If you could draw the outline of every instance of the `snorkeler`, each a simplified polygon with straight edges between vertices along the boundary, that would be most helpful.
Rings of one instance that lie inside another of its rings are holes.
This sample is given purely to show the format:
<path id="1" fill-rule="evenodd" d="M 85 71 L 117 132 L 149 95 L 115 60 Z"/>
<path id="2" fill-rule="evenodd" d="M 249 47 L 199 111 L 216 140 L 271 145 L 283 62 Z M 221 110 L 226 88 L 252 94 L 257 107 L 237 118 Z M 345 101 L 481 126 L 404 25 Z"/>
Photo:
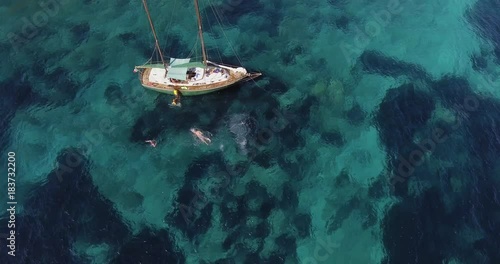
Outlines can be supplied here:
<path id="1" fill-rule="evenodd" d="M 176 89 L 174 89 L 174 93 L 175 97 L 172 102 L 172 106 L 176 106 L 180 107 L 181 106 L 180 99 L 180 92 Z"/>
<path id="2" fill-rule="evenodd" d="M 146 140 L 145 142 L 150 144 L 152 147 L 156 147 L 157 145 L 157 141 L 155 140 Z"/>
<path id="3" fill-rule="evenodd" d="M 190 131 L 201 141 L 207 145 L 209 145 L 211 143 L 211 139 L 205 136 L 202 131 L 199 130 L 195 128 L 191 128 Z"/>

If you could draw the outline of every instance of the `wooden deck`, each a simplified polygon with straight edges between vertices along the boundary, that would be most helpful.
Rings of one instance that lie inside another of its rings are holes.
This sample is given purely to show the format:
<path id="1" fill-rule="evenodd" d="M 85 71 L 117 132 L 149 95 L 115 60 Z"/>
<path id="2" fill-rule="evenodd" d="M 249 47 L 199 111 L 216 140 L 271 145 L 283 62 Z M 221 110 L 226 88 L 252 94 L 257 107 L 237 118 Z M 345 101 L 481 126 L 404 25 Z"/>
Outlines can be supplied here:
<path id="1" fill-rule="evenodd" d="M 150 81 L 149 78 L 152 68 L 147 68 L 142 71 L 140 78 L 141 82 L 144 87 L 152 89 L 159 92 L 173 94 L 174 89 L 178 89 L 183 95 L 194 95 L 203 94 L 222 89 L 234 84 L 248 76 L 249 75 L 239 72 L 233 71 L 229 71 L 229 77 L 226 81 L 217 82 L 209 84 L 193 85 L 180 83 L 173 85 L 168 85 L 160 83 Z M 180 87 L 185 87 L 184 89 Z"/>

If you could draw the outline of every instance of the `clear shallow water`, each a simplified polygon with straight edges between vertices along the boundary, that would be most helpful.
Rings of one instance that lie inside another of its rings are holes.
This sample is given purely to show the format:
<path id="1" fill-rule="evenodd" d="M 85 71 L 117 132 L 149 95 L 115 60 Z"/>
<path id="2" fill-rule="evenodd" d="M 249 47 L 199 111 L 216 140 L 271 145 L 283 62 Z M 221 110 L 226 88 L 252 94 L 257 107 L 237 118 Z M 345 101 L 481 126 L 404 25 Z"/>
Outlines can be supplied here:
<path id="1" fill-rule="evenodd" d="M 59 2 L 56 8 L 48 9 L 46 22 L 37 20 L 44 8 L 13 1 L 3 3 L 0 10 L 7 21 L 1 29 L 2 75 L 2 153 L 17 152 L 18 246 L 16 258 L 8 257 L 2 245 L 1 263 L 499 263 L 498 155 L 500 150 L 498 72 L 500 33 L 498 29 L 498 0 L 422 2 L 348 1 L 280 1 L 269 3 L 258 1 L 214 3 L 223 15 L 226 35 L 222 34 L 212 10 L 202 3 L 209 57 L 236 65 L 239 58 L 247 68 L 263 71 L 265 76 L 255 83 L 248 82 L 218 94 L 183 99 L 182 109 L 169 108 L 170 97 L 143 90 L 131 69 L 151 57 L 153 47 L 148 25 L 140 3 L 87 1 L 79 4 Z M 159 35 L 167 54 L 188 56 L 196 39 L 192 4 L 168 1 L 149 2 Z M 213 134 L 213 145 L 197 144 L 188 131 L 193 126 Z M 156 138 L 160 144 L 153 149 L 142 141 Z M 26 25 L 36 20 L 40 24 L 34 29 Z M 8 232 L 4 217 L 0 232 Z M 233 47 L 224 44 L 227 36 Z"/>

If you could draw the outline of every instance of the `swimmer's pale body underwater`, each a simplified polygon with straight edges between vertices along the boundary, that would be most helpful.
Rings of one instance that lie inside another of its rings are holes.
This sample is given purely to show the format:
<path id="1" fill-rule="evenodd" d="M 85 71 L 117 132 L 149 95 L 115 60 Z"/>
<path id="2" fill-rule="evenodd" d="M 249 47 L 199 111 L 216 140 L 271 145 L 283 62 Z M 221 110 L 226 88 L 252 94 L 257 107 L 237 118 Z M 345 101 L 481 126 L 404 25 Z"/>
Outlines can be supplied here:
<path id="1" fill-rule="evenodd" d="M 157 145 L 157 141 L 155 140 L 146 140 L 145 142 L 150 144 L 152 147 L 156 147 Z"/>
<path id="2" fill-rule="evenodd" d="M 208 145 L 211 143 L 211 139 L 209 137 L 205 136 L 203 132 L 200 130 L 196 128 L 191 128 L 190 130 L 195 137 L 200 141 Z"/>

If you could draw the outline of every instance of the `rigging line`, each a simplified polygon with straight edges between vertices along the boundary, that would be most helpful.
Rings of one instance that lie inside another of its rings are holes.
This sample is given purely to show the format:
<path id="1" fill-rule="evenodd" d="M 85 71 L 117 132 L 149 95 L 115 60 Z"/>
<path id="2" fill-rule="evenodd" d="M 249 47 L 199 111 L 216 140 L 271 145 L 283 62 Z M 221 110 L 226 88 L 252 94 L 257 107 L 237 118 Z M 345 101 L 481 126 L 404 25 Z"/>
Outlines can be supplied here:
<path id="1" fill-rule="evenodd" d="M 251 80 L 256 86 L 265 91 L 269 93 L 272 93 L 270 92 L 266 89 L 258 84 L 255 80 L 255 78 L 252 78 Z"/>
<path id="2" fill-rule="evenodd" d="M 223 61 L 219 47 L 219 46 L 216 41 L 214 37 L 214 43 L 215 49 L 217 53 L 219 60 L 219 62 L 221 62 Z M 205 15 L 206 13 L 207 20 L 210 25 L 210 28 L 213 29 L 213 24 L 209 17 L 210 17 L 208 13 L 209 12 L 205 10 Z M 212 9 L 212 6 L 211 7 Z"/>
<path id="3" fill-rule="evenodd" d="M 214 49 L 217 53 L 219 60 L 219 62 L 221 62 L 223 61 L 219 47 L 218 42 L 217 44 L 216 38 L 213 38 L 213 45 L 211 45 L 215 47 L 216 48 L 212 48 L 208 50 L 211 51 Z M 205 8 L 204 11 L 205 16 L 204 16 L 206 19 L 210 29 L 214 28 L 213 27 L 213 24 L 211 19 L 210 18 L 209 14 L 207 10 L 207 8 Z"/>
<path id="4" fill-rule="evenodd" d="M 148 60 L 149 61 L 147 61 L 144 63 L 142 64 L 145 65 L 149 63 L 152 63 L 153 61 L 153 56 L 155 55 L 156 51 L 155 49 L 154 49 L 152 54 Z"/>
<path id="5" fill-rule="evenodd" d="M 219 59 L 219 64 L 222 63 L 223 59 L 222 58 L 221 53 L 218 46 L 216 46 L 213 48 L 209 50 L 215 50 L 217 52 Z M 236 67 L 238 67 L 237 65 Z"/>
<path id="6" fill-rule="evenodd" d="M 187 58 L 191 58 L 194 53 L 196 52 L 197 48 L 197 46 L 199 39 L 197 38 L 195 43 L 192 48 L 188 56 L 187 57 Z"/>
<path id="7" fill-rule="evenodd" d="M 223 61 L 221 53 L 218 46 L 217 48 L 216 46 L 217 55 L 218 53 L 219 61 L 222 62 Z"/>
<path id="8" fill-rule="evenodd" d="M 156 52 L 156 46 L 153 50 L 152 54 L 149 60 L 152 61 L 153 61 L 153 57 L 155 56 Z"/>
<path id="9" fill-rule="evenodd" d="M 144 8 L 147 14 L 148 19 L 155 41 L 156 48 L 158 49 L 158 52 L 160 55 L 161 60 L 165 68 L 166 71 L 167 67 L 167 66 L 164 60 L 163 55 L 161 51 L 156 33 L 155 28 L 152 21 L 148 8 L 146 1 L 147 0 L 142 0 Z"/>
<path id="10" fill-rule="evenodd" d="M 163 48 L 165 50 L 168 45 L 168 37 L 169 37 L 173 22 L 174 18 L 174 13 L 177 9 L 177 1 L 174 0 L 172 11 L 170 15 L 170 19 L 168 25 L 167 23 L 167 28 L 166 30 L 167 32 L 166 36 L 167 36 L 165 40 L 165 44 Z M 173 53 L 172 52 L 172 46 L 169 51 L 169 54 Z"/>
<path id="11" fill-rule="evenodd" d="M 233 52 L 241 67 L 243 64 L 240 58 L 224 30 L 224 27 L 222 21 L 222 16 L 217 9 L 214 8 L 214 5 L 212 1 L 210 0 L 209 0 L 212 11 L 214 14 L 219 25 L 224 36 L 226 40 Z"/>
<path id="12" fill-rule="evenodd" d="M 202 18 L 205 18 L 208 25 L 208 28 L 212 29 L 210 28 L 212 28 L 212 24 L 206 10 L 206 9 L 207 8 L 203 9 L 204 17 Z M 206 30 L 205 32 L 207 32 Z M 209 48 L 208 50 L 210 50 Z M 216 44 L 215 45 L 216 47 Z"/>
<path id="13" fill-rule="evenodd" d="M 234 54 L 240 65 L 239 66 L 235 66 L 233 65 L 231 66 L 237 67 L 242 66 L 243 68 L 243 64 L 240 58 L 235 49 L 229 40 L 224 30 L 224 27 L 222 21 L 223 16 L 213 7 L 216 5 L 214 5 L 212 0 L 209 0 L 209 3 L 211 8 L 225 38 L 229 45 L 233 51 Z M 252 78 L 253 83 L 259 88 L 267 92 L 267 93 L 271 93 L 269 91 L 261 86 Z"/>
<path id="14" fill-rule="evenodd" d="M 151 57 L 151 61 L 157 62 L 159 61 L 158 56 L 156 44 L 155 46 L 154 44 L 153 53 Z"/>
<path id="15" fill-rule="evenodd" d="M 207 64 L 207 58 L 205 49 L 203 33 L 202 26 L 202 22 L 200 13 L 199 9 L 199 5 L 198 0 L 194 0 L 194 4 L 196 12 L 198 25 L 198 33 L 200 40 L 201 44 L 201 48 L 203 56 L 203 63 L 205 66 L 206 68 Z"/>
<path id="16" fill-rule="evenodd" d="M 221 30 L 224 35 L 225 38 L 228 43 L 234 54 L 241 66 L 243 66 L 243 63 L 241 58 L 236 50 L 234 46 L 228 37 L 224 30 L 225 25 L 223 20 L 225 19 L 224 15 L 222 14 L 217 10 L 214 11 L 216 12 L 219 20 L 219 25 L 221 26 Z M 227 24 L 229 24 L 228 22 Z M 227 19 L 226 20 L 227 22 Z"/>

